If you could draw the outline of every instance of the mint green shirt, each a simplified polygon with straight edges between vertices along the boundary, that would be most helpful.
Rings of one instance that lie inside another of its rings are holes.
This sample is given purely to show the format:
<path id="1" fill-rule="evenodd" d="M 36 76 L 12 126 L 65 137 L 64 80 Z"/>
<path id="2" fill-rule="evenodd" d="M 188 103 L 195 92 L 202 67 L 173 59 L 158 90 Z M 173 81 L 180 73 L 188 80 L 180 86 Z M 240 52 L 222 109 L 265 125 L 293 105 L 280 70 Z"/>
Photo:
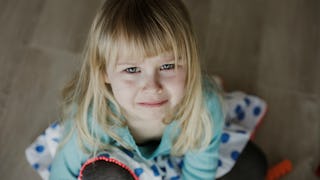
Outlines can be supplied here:
<path id="1" fill-rule="evenodd" d="M 214 126 L 213 135 L 210 145 L 204 150 L 197 152 L 188 152 L 184 155 L 182 171 L 182 179 L 189 180 L 211 180 L 215 179 L 216 170 L 218 165 L 218 152 L 220 141 L 220 136 L 222 131 L 222 127 L 224 123 L 224 116 L 221 103 L 211 83 L 205 82 L 205 96 L 207 107 L 211 115 Z M 89 155 L 84 153 L 79 146 L 77 138 L 77 133 L 75 132 L 69 140 L 59 150 L 56 154 L 52 164 L 50 178 L 52 180 L 60 180 L 65 179 L 70 180 L 77 179 L 81 166 L 90 158 Z M 178 127 L 178 122 L 174 121 L 165 127 L 165 129 L 159 145 L 155 149 L 152 153 L 143 153 L 136 144 L 127 127 L 118 129 L 117 132 L 124 141 L 133 147 L 136 154 L 143 158 L 148 160 L 158 156 L 169 155 L 172 147 L 171 140 L 171 133 Z M 104 142 L 117 146 L 117 143 L 105 134 L 101 134 Z M 72 122 L 70 121 L 65 124 L 65 130 L 68 130 Z"/>

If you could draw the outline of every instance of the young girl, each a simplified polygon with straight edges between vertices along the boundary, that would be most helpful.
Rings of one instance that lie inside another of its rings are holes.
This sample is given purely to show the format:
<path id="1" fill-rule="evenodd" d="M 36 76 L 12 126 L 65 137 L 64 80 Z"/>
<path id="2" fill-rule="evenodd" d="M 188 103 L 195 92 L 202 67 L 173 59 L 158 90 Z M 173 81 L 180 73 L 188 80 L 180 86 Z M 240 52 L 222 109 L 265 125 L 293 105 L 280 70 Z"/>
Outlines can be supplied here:
<path id="1" fill-rule="evenodd" d="M 218 150 L 224 117 L 219 96 L 213 83 L 201 76 L 200 65 L 197 48 L 188 13 L 182 2 L 177 0 L 107 0 L 96 16 L 90 31 L 85 53 L 83 66 L 80 71 L 65 89 L 64 96 L 63 118 L 65 131 L 63 140 L 52 164 L 50 179 L 80 179 L 86 173 L 85 168 L 100 160 L 111 162 L 129 171 L 133 178 L 148 179 L 214 179 L 218 162 Z M 111 166 L 105 166 L 105 172 L 112 174 L 116 172 Z M 120 170 L 118 175 L 123 174 Z"/>

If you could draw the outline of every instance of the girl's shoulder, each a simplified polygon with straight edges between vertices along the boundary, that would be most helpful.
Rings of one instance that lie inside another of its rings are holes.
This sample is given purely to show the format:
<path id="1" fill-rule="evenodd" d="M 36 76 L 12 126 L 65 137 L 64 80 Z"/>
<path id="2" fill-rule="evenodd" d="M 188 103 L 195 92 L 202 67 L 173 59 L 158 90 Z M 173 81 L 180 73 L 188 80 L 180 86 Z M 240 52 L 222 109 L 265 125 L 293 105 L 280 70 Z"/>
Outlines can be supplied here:
<path id="1" fill-rule="evenodd" d="M 204 75 L 202 81 L 203 88 L 205 95 L 212 95 L 212 94 L 216 96 L 222 96 L 223 92 L 221 82 L 218 77 L 212 76 Z"/>
<path id="2" fill-rule="evenodd" d="M 205 76 L 203 79 L 203 86 L 204 100 L 214 123 L 215 124 L 223 124 L 225 115 L 225 105 L 223 99 L 223 93 L 222 89 L 215 80 L 211 77 Z"/>
<path id="3" fill-rule="evenodd" d="M 69 120 L 65 121 L 62 125 L 64 130 L 61 141 L 59 147 L 56 152 L 54 158 L 52 162 L 51 167 L 50 179 L 75 179 L 79 170 L 80 170 L 81 164 L 85 162 L 85 160 L 90 156 L 86 154 L 81 150 L 81 147 L 78 142 L 78 135 L 76 131 L 72 128 L 73 124 L 73 122 Z"/>

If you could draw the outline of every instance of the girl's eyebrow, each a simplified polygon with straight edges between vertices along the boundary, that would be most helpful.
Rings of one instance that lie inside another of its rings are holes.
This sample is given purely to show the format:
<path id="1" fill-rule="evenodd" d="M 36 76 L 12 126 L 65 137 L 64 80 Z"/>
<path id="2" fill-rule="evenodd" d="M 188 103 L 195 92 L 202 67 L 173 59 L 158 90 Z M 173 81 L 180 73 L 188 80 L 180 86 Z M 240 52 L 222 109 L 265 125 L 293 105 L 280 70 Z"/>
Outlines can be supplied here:
<path id="1" fill-rule="evenodd" d="M 115 64 L 116 65 L 138 65 L 142 63 L 143 61 L 141 60 L 126 58 L 122 59 L 118 59 Z"/>
<path id="2" fill-rule="evenodd" d="M 162 61 L 169 62 L 171 61 L 174 61 L 175 59 L 175 57 L 174 56 L 169 54 L 170 55 L 165 54 L 167 55 L 162 55 L 158 58 Z"/>
<path id="3" fill-rule="evenodd" d="M 143 58 L 138 60 L 130 59 L 121 59 L 117 61 L 115 65 L 118 66 L 137 66 L 143 64 L 143 61 L 144 63 L 145 59 L 149 59 L 147 58 L 143 59 Z M 175 59 L 174 55 L 171 53 L 164 53 L 162 54 L 161 54 L 155 57 L 150 57 L 152 58 L 156 58 L 160 60 L 161 61 L 167 62 L 174 61 Z"/>
<path id="4" fill-rule="evenodd" d="M 115 65 L 137 65 L 142 63 L 143 62 L 142 59 L 141 59 L 138 57 L 132 57 L 125 55 L 127 56 L 122 57 L 118 57 L 118 58 L 115 63 Z"/>
<path id="5" fill-rule="evenodd" d="M 116 66 L 137 66 L 141 63 L 129 63 L 123 62 L 125 63 L 117 63 Z"/>
<path id="6" fill-rule="evenodd" d="M 159 54 L 159 57 L 174 57 L 174 54 L 171 52 L 167 52 Z"/>
<path id="7" fill-rule="evenodd" d="M 170 60 L 174 60 L 175 59 L 173 55 L 166 55 L 164 56 L 160 56 L 161 59 Z"/>

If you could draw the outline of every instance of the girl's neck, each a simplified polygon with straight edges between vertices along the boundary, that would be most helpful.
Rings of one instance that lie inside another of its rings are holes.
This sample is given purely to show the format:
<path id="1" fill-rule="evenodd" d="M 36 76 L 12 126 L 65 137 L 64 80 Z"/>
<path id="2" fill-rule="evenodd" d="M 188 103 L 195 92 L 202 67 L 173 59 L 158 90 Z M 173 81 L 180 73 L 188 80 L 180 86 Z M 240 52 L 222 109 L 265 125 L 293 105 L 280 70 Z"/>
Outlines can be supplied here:
<path id="1" fill-rule="evenodd" d="M 148 121 L 143 121 L 137 120 L 139 121 L 128 121 L 128 125 L 130 132 L 134 139 L 137 145 L 138 144 L 143 144 L 152 141 L 157 141 L 161 140 L 166 125 L 161 122 L 163 121 L 156 121 L 156 124 L 154 120 Z"/>

